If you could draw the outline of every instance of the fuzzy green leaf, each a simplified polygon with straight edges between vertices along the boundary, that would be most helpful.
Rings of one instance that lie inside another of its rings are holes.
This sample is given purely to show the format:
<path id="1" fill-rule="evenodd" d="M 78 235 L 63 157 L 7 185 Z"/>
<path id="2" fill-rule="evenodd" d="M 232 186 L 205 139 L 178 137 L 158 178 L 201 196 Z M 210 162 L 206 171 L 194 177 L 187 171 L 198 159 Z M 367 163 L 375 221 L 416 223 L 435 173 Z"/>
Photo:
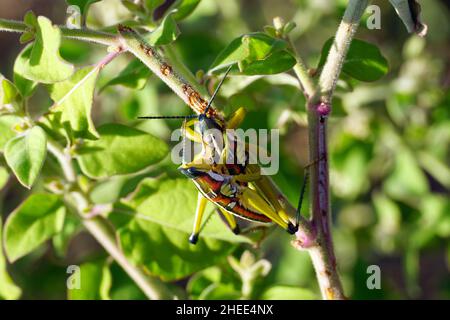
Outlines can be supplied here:
<path id="1" fill-rule="evenodd" d="M 62 200 L 58 195 L 44 194 L 33 194 L 28 198 L 17 208 L 11 214 L 5 224 L 4 245 L 7 256 L 11 263 L 31 252 L 44 242 L 62 230 L 66 211 Z"/>
<path id="2" fill-rule="evenodd" d="M 151 72 L 146 65 L 144 65 L 139 59 L 134 59 L 120 72 L 118 76 L 114 78 L 104 85 L 101 90 L 105 89 L 107 86 L 118 85 L 122 85 L 126 87 L 139 90 L 144 88 L 151 74 Z"/>
<path id="3" fill-rule="evenodd" d="M 14 283 L 8 273 L 6 267 L 6 260 L 4 256 L 2 246 L 0 246 L 0 298 L 9 300 L 18 299 L 21 294 L 21 289 L 16 285 Z M 0 239 L 2 239 L 2 222 L 0 218 Z"/>
<path id="4" fill-rule="evenodd" d="M 19 111 L 21 106 L 22 100 L 21 96 L 18 90 L 14 84 L 0 74 L 0 113 L 13 113 Z"/>
<path id="5" fill-rule="evenodd" d="M 25 50 L 21 54 L 26 53 L 25 59 L 19 59 L 20 63 L 15 66 L 15 72 L 25 78 L 34 81 L 44 83 L 54 83 L 68 79 L 72 74 L 75 68 L 71 64 L 63 60 L 59 54 L 59 48 L 61 40 L 61 36 L 60 31 L 57 26 L 53 26 L 50 20 L 40 15 L 37 20 L 36 40 L 31 46 L 31 51 Z"/>
<path id="6" fill-rule="evenodd" d="M 53 237 L 52 242 L 55 253 L 58 257 L 65 258 L 66 254 L 71 241 L 82 227 L 82 225 L 79 218 L 74 215 L 68 215 L 65 219 L 63 228 L 60 232 Z"/>
<path id="7" fill-rule="evenodd" d="M 385 57 L 381 53 L 377 46 L 361 40 L 353 39 L 343 65 L 342 71 L 348 75 L 358 80 L 367 82 L 376 81 L 388 73 L 388 63 Z M 334 36 L 326 41 L 323 47 L 320 61 L 318 67 L 321 68 L 325 63 L 330 49 L 333 44 Z"/>
<path id="8" fill-rule="evenodd" d="M 17 132 L 15 132 L 14 127 L 20 123 L 21 122 L 21 118 L 17 116 L 11 115 L 2 115 L 4 116 L 0 116 L 0 152 L 3 152 L 6 144 L 9 140 L 16 136 Z"/>
<path id="9" fill-rule="evenodd" d="M 237 63 L 242 74 L 249 75 L 260 75 L 281 73 L 290 69 L 295 65 L 296 60 L 289 50 L 287 42 L 281 39 L 274 38 L 262 32 L 257 32 L 241 36 L 232 41 L 218 56 L 210 68 L 210 72 L 214 72 L 223 69 L 228 66 Z"/>
<path id="10" fill-rule="evenodd" d="M 29 44 L 22 50 L 16 58 L 14 66 L 14 83 L 22 96 L 25 98 L 30 97 L 34 92 L 37 86 L 37 82 L 26 79 L 20 74 L 23 72 L 24 66 L 28 63 L 31 52 L 33 48 L 33 44 Z"/>
<path id="11" fill-rule="evenodd" d="M 91 141 L 86 141 L 79 153 L 78 160 L 83 173 L 92 178 L 103 178 L 123 174 L 128 174 L 140 171 L 145 168 L 162 160 L 168 154 L 168 148 L 165 142 L 160 139 L 140 130 L 118 124 L 106 124 L 98 128 L 100 136 L 99 140 Z"/>
<path id="12" fill-rule="evenodd" d="M 163 20 L 159 26 L 152 32 L 148 38 L 149 43 L 153 45 L 165 45 L 170 43 L 176 40 L 180 32 L 178 28 L 177 24 L 173 16 L 173 13 L 169 13 Z"/>
<path id="13" fill-rule="evenodd" d="M 8 165 L 10 167 L 21 184 L 28 188 L 32 186 L 38 176 L 46 157 L 47 147 L 47 142 L 46 135 L 43 129 L 37 126 L 27 130 L 24 134 L 22 134 L 9 140 L 5 147 L 5 158 Z"/>
<path id="14" fill-rule="evenodd" d="M 98 135 L 91 117 L 91 111 L 93 100 L 95 85 L 99 70 L 93 67 L 87 67 L 77 71 L 71 78 L 63 82 L 54 84 L 49 87 L 50 96 L 55 103 L 56 107 L 52 111 L 61 113 L 61 117 L 60 121 L 66 129 L 71 137 L 72 134 L 75 138 L 97 139 Z"/>
<path id="15" fill-rule="evenodd" d="M 194 217 L 197 198 L 197 191 L 195 187 L 188 179 L 165 179 L 159 180 L 147 178 L 143 181 L 127 204 L 128 208 L 118 208 L 110 215 L 111 219 L 119 229 L 118 233 L 121 246 L 127 256 L 138 265 L 143 265 L 150 273 L 168 280 L 180 279 L 206 267 L 216 264 L 230 254 L 236 246 L 232 243 L 243 242 L 250 242 L 247 238 L 234 235 L 224 224 L 216 213 L 212 211 L 212 207 L 207 207 L 205 215 L 206 222 L 196 245 L 190 244 L 188 240 Z M 213 213 L 208 219 L 209 213 Z"/>

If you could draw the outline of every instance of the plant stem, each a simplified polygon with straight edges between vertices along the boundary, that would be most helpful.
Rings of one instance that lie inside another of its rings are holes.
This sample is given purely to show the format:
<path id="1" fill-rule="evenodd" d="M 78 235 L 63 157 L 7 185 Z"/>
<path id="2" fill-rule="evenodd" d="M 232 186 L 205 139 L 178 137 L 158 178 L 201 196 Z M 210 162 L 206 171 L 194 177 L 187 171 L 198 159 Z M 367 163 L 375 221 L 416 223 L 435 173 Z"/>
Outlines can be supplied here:
<path id="1" fill-rule="evenodd" d="M 119 25 L 119 33 L 121 37 L 122 46 L 124 47 L 139 59 L 176 93 L 192 110 L 198 114 L 203 113 L 208 103 L 197 89 L 198 85 L 187 81 L 184 77 L 179 74 L 180 70 L 176 70 L 163 59 L 160 54 L 141 37 L 137 32 L 130 28 Z M 223 115 L 212 106 L 208 110 L 208 115 L 223 122 Z M 187 67 L 183 67 L 186 74 L 192 80 L 193 77 L 190 71 L 186 73 Z"/>
<path id="2" fill-rule="evenodd" d="M 98 216 L 90 219 L 83 219 L 83 223 L 85 227 L 94 237 L 98 242 L 109 254 L 125 271 L 144 293 L 149 299 L 158 300 L 175 298 L 174 294 L 169 291 L 169 290 L 163 282 L 157 278 L 147 275 L 139 268 L 133 265 L 125 256 L 117 244 L 115 235 L 108 222 L 105 218 Z"/>
<path id="3" fill-rule="evenodd" d="M 304 240 L 297 234 L 298 240 L 293 244 L 299 249 L 308 249 L 317 277 L 323 299 L 345 299 L 341 282 L 337 270 L 331 231 L 331 211 L 329 185 L 328 147 L 327 140 L 327 117 L 330 112 L 333 93 L 352 39 L 356 31 L 363 13 L 368 4 L 369 0 L 350 0 L 337 32 L 319 80 L 318 87 L 313 95 L 309 96 L 307 103 L 309 131 L 309 151 L 310 163 L 314 163 L 310 168 L 311 224 L 317 239 L 309 246 L 303 244 Z M 303 75 L 305 71 L 300 65 L 297 76 L 302 84 L 304 82 Z"/>
<path id="4" fill-rule="evenodd" d="M 69 28 L 65 26 L 58 26 L 61 31 L 62 36 L 67 38 L 72 39 L 95 43 L 109 46 L 112 45 L 117 45 L 118 43 L 117 35 L 100 31 L 97 31 L 85 28 L 75 29 Z M 23 22 L 14 20 L 0 19 L 0 31 L 15 32 L 21 33 L 27 31 L 28 27 Z"/>
<path id="5" fill-rule="evenodd" d="M 303 91 L 306 98 L 312 97 L 316 91 L 315 84 L 308 72 L 307 67 L 304 61 L 299 54 L 292 41 L 289 37 L 288 41 L 295 55 L 297 62 L 294 66 L 293 69 L 299 81 L 301 87 Z"/>
<path id="6" fill-rule="evenodd" d="M 70 208 L 77 213 L 78 216 L 82 221 L 85 227 L 97 241 L 108 253 L 125 271 L 144 293 L 150 299 L 173 299 L 174 296 L 162 281 L 155 277 L 148 276 L 139 268 L 130 263 L 117 244 L 114 232 L 106 219 L 101 216 L 95 216 L 92 218 L 86 218 L 86 208 L 89 207 L 89 199 L 81 192 L 72 191 L 66 195 L 66 202 Z M 62 169 L 66 179 L 70 185 L 77 185 L 75 170 L 72 163 L 72 160 L 68 152 L 64 152 L 61 147 L 51 140 L 47 144 L 49 152 L 53 154 L 58 161 Z M 76 189 L 80 189 L 79 184 Z M 73 201 L 77 204 L 72 205 Z"/>
<path id="7" fill-rule="evenodd" d="M 368 0 L 349 0 L 349 3 L 345 12 L 344 16 L 336 33 L 325 64 L 319 80 L 319 93 L 322 102 L 330 104 L 344 61 L 354 35 L 359 25 L 362 16 L 369 2 Z"/>

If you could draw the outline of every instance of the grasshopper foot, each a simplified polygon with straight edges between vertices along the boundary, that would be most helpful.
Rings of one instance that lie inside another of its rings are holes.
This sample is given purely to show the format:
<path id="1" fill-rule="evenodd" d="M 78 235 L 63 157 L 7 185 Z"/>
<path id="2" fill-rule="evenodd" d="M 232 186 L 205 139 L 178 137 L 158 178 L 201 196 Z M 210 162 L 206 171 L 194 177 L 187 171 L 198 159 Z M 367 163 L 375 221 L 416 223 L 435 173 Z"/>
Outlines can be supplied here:
<path id="1" fill-rule="evenodd" d="M 295 225 L 290 222 L 288 223 L 287 232 L 291 234 L 295 234 L 298 230 L 298 225 Z"/>
<path id="2" fill-rule="evenodd" d="M 198 240 L 198 234 L 191 234 L 191 236 L 189 238 L 189 242 L 192 244 L 196 244 Z"/>

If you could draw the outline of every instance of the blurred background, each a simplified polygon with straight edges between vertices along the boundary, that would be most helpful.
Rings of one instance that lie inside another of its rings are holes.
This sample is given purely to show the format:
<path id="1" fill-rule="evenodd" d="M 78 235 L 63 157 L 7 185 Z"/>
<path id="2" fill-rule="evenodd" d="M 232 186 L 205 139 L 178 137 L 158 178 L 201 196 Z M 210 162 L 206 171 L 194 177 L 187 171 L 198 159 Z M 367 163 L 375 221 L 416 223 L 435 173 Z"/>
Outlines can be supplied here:
<path id="1" fill-rule="evenodd" d="M 332 201 L 335 247 L 346 294 L 353 299 L 450 299 L 450 203 L 449 199 L 450 179 L 450 59 L 450 2 L 443 0 L 422 1 L 423 20 L 429 27 L 427 38 L 409 35 L 388 1 L 372 1 L 381 8 L 381 30 L 368 30 L 364 22 L 355 36 L 377 45 L 390 63 L 389 75 L 373 83 L 346 82 L 339 85 L 330 122 L 330 149 Z M 279 1 L 275 0 L 228 1 L 202 0 L 193 14 L 179 24 L 181 33 L 174 46 L 191 71 L 207 70 L 221 50 L 235 38 L 245 33 L 262 30 L 276 15 L 298 24 L 291 34 L 295 45 L 311 69 L 318 65 L 322 44 L 333 35 L 348 1 L 310 0 Z M 297 89 L 276 76 L 252 81 L 243 86 L 240 77 L 231 77 L 218 104 L 228 113 L 243 105 L 249 112 L 243 127 L 262 128 L 279 128 L 282 134 L 280 171 L 275 180 L 293 203 L 297 202 L 303 167 L 308 163 L 307 131 L 304 99 Z M 9 267 L 12 277 L 23 290 L 23 298 L 57 299 L 65 297 L 66 265 L 104 254 L 102 250 L 89 235 L 81 231 L 69 242 L 67 254 L 62 258 L 55 253 L 54 242 Z M 187 114 L 188 108 L 156 78 L 151 77 L 140 92 L 117 86 L 109 88 L 95 99 L 94 116 L 96 124 L 114 121 L 135 124 L 140 128 L 167 139 L 175 125 L 156 122 L 135 123 L 137 114 Z M 264 282 L 304 286 L 317 292 L 316 279 L 307 253 L 300 253 L 290 246 L 290 238 L 283 232 L 276 231 L 264 244 L 262 257 L 272 262 L 272 268 Z M 28 9 L 48 17 L 55 23 L 65 23 L 67 4 L 62 0 L 1 0 L 0 17 L 21 20 Z M 92 5 L 87 21 L 91 28 L 101 28 L 127 18 L 129 13 L 119 0 L 104 0 Z M 65 40 L 61 52 L 64 58 L 81 66 L 97 61 L 104 53 L 103 47 Z M 14 61 L 21 48 L 16 34 L 0 33 L 0 72 L 11 80 Z M 28 193 L 11 180 L 2 191 L 1 213 L 4 219 Z M 118 298 L 145 298 L 118 267 L 112 265 L 116 289 L 112 295 Z M 367 290 L 367 268 L 377 264 L 381 270 L 381 290 Z M 52 103 L 45 90 L 39 90 L 30 104 L 30 111 L 40 113 Z M 128 63 L 129 57 L 120 57 L 104 70 L 100 82 L 104 84 Z"/>

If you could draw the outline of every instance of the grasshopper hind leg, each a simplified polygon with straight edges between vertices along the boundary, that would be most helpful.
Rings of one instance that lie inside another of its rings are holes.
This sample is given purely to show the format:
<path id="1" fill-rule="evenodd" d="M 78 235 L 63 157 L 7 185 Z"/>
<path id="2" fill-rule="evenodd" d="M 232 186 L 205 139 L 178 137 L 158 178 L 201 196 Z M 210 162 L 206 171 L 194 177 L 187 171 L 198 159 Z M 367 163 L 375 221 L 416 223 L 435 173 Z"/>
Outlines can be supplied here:
<path id="1" fill-rule="evenodd" d="M 198 240 L 199 235 L 201 228 L 202 220 L 205 210 L 207 202 L 207 200 L 199 191 L 198 196 L 197 205 L 194 222 L 193 229 L 193 231 L 189 238 L 189 242 L 192 244 L 196 244 Z"/>

